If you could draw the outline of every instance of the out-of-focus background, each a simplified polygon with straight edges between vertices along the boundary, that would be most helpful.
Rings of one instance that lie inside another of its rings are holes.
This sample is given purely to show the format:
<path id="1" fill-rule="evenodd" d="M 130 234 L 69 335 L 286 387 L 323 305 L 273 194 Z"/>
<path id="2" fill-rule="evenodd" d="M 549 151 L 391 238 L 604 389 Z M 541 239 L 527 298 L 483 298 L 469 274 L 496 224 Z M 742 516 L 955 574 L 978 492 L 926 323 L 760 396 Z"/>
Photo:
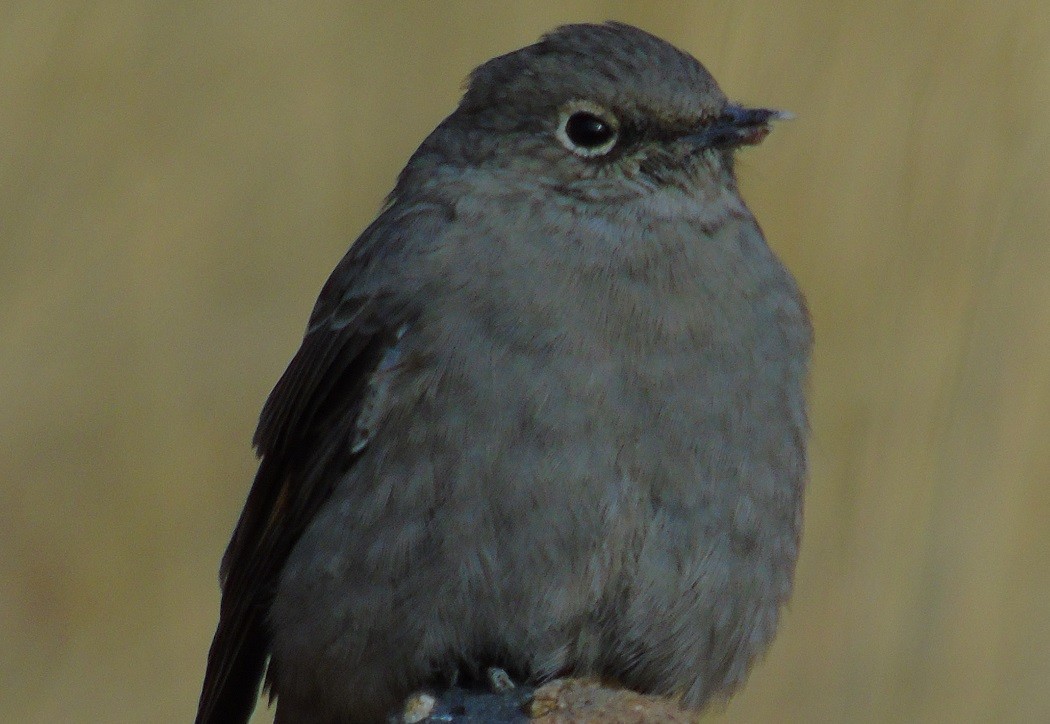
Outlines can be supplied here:
<path id="1" fill-rule="evenodd" d="M 295 350 L 316 294 L 331 268 L 374 213 L 416 144 L 453 108 L 470 68 L 566 21 L 620 19 L 654 32 L 701 58 L 734 99 L 793 110 L 798 118 L 740 157 L 741 184 L 767 235 L 807 291 L 818 335 L 813 376 L 813 468 L 796 596 L 772 652 L 714 721 L 1050 721 L 1050 8 L 1044 0 L 995 2 L 619 3 L 81 2 L 5 2 L 0 13 L 0 664 L 0 719 L 14 722 L 189 721 L 219 605 L 215 569 L 255 470 L 249 442 L 261 403 Z"/>

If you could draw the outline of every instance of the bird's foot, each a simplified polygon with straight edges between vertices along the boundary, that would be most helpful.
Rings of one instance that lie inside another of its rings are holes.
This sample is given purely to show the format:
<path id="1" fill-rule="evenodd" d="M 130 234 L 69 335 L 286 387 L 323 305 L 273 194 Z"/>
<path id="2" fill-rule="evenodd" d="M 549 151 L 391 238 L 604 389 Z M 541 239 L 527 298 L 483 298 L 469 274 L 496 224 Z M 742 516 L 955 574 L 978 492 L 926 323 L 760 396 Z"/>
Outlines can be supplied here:
<path id="1" fill-rule="evenodd" d="M 391 721 L 400 724 L 418 724 L 427 720 L 434 712 L 438 705 L 438 699 L 430 693 L 420 691 L 408 697 L 405 701 L 400 717 L 391 717 Z"/>
<path id="2" fill-rule="evenodd" d="M 526 686 L 518 687 L 504 668 L 490 667 L 484 670 L 484 677 L 467 686 L 459 685 L 458 676 L 450 678 L 450 684 L 445 689 L 416 692 L 406 699 L 400 712 L 388 718 L 392 724 L 475 724 L 482 722 L 505 724 L 515 724 L 528 721 L 523 711 L 532 699 L 533 687 Z"/>
<path id="3" fill-rule="evenodd" d="M 494 693 L 503 693 L 515 689 L 516 686 L 509 674 L 504 669 L 497 667 L 490 667 L 486 669 L 486 678 L 490 691 Z"/>

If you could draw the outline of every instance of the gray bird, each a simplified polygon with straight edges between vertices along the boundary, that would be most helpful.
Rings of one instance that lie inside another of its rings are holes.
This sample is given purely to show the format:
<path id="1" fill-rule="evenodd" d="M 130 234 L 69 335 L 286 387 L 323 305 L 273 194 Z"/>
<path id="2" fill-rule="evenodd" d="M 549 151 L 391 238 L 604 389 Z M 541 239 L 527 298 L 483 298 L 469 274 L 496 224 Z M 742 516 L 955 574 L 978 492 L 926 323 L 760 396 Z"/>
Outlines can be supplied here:
<path id="1" fill-rule="evenodd" d="M 780 112 L 732 105 L 700 62 L 633 26 L 569 25 L 475 69 L 460 105 L 414 153 L 378 218 L 351 247 L 321 291 L 301 347 L 266 402 L 254 440 L 261 464 L 220 570 L 224 593 L 196 721 L 245 722 L 255 705 L 264 671 L 279 722 L 377 722 L 418 689 L 500 667 L 520 682 L 541 682 L 560 675 L 598 676 L 642 692 L 669 695 L 696 709 L 741 685 L 755 657 L 768 647 L 791 587 L 801 530 L 807 425 L 804 395 L 812 333 L 803 298 L 738 193 L 732 164 L 736 148 L 761 141 Z"/>

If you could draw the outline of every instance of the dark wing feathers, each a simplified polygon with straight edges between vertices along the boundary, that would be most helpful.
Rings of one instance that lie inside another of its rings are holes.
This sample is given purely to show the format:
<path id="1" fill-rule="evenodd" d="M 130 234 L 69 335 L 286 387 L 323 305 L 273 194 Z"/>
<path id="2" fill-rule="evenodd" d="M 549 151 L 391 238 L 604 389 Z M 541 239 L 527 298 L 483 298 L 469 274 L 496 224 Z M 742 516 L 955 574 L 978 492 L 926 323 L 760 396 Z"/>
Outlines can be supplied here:
<path id="1" fill-rule="evenodd" d="M 435 203 L 404 207 L 391 204 L 358 240 L 329 277 L 314 308 L 303 343 L 264 406 L 253 442 L 262 462 L 221 565 L 220 576 L 223 592 L 219 622 L 210 650 L 196 721 L 200 724 L 246 722 L 255 704 L 270 650 L 266 619 L 278 580 L 290 552 L 318 510 L 357 457 L 352 448 L 357 420 L 368 393 L 369 381 L 386 353 L 396 344 L 405 322 L 410 322 L 411 312 L 395 302 L 381 280 L 403 257 L 405 239 L 424 240 L 428 244 L 439 244 L 442 230 L 453 215 L 451 208 Z"/>
<path id="2" fill-rule="evenodd" d="M 260 425 L 259 450 L 263 460 L 221 566 L 223 593 L 219 623 L 209 655 L 197 722 L 246 721 L 255 703 L 266 662 L 268 643 L 264 624 L 277 579 L 294 544 L 343 473 L 354 461 L 349 448 L 365 385 L 389 344 L 386 334 L 363 339 L 351 332 L 335 335 L 320 331 L 310 334 L 266 406 L 275 408 L 273 429 Z"/>
<path id="3" fill-rule="evenodd" d="M 387 349 L 396 342 L 397 320 L 381 324 L 380 299 L 374 295 L 361 299 L 355 326 L 332 325 L 322 318 L 336 305 L 319 303 L 303 344 L 266 402 L 254 440 L 262 462 L 222 563 L 220 575 L 223 591 L 219 623 L 211 646 L 196 722 L 246 722 L 256 702 L 269 648 L 265 621 L 280 572 L 293 546 L 355 457 L 349 446 L 368 382 Z M 341 281 L 347 294 L 347 266 L 360 266 L 360 259 L 347 256 L 321 295 L 334 296 L 333 282 Z M 353 300 L 343 299 L 342 308 Z"/>

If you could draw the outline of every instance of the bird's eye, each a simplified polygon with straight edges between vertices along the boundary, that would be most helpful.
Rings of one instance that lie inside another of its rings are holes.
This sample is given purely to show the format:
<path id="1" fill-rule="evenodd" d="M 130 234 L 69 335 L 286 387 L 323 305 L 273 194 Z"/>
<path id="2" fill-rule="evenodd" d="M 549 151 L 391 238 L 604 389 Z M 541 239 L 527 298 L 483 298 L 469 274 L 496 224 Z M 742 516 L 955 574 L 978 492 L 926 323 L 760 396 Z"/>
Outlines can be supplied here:
<path id="1" fill-rule="evenodd" d="M 576 145 L 589 149 L 595 149 L 604 145 L 615 137 L 615 129 L 601 117 L 582 111 L 573 114 L 566 120 L 566 137 Z"/>
<path id="2" fill-rule="evenodd" d="M 609 152 L 615 145 L 618 138 L 619 128 L 615 117 L 603 109 L 588 103 L 575 103 L 562 110 L 557 135 L 562 144 L 575 154 L 586 157 L 600 156 Z"/>

